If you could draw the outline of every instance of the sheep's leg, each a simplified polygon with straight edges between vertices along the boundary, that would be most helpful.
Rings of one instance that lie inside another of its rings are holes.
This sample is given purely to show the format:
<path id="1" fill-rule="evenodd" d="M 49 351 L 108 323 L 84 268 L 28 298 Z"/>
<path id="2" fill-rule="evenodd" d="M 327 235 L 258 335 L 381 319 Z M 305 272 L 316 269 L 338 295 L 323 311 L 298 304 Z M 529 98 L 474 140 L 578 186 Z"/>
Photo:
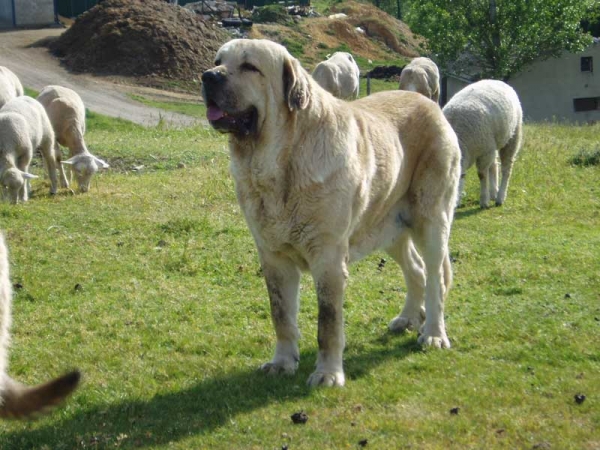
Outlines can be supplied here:
<path id="1" fill-rule="evenodd" d="M 272 254 L 264 252 L 261 256 L 261 264 L 265 278 L 270 301 L 272 321 L 275 329 L 277 341 L 273 359 L 260 367 L 266 374 L 292 374 L 296 371 L 299 360 L 299 351 L 298 342 L 300 335 L 297 324 L 297 317 L 299 305 L 299 291 L 300 271 L 290 260 L 278 257 Z"/>
<path id="2" fill-rule="evenodd" d="M 29 173 L 29 165 L 31 161 L 31 156 L 32 152 L 31 150 L 27 150 L 23 152 L 23 156 L 19 157 L 16 164 L 18 169 L 23 172 Z M 17 196 L 19 201 L 24 202 L 28 201 L 30 190 L 30 181 L 26 178 L 23 185 L 20 189 Z"/>
<path id="3" fill-rule="evenodd" d="M 489 195 L 490 199 L 496 199 L 497 194 L 498 190 L 497 180 L 498 174 L 498 165 L 496 157 L 490 166 L 488 173 L 488 179 Z"/>
<path id="4" fill-rule="evenodd" d="M 54 152 L 56 160 L 56 164 L 59 172 L 60 184 L 62 188 L 69 188 L 69 182 L 66 176 L 65 170 L 62 161 L 62 152 L 59 145 L 58 141 L 55 141 L 54 148 Z"/>
<path id="5" fill-rule="evenodd" d="M 456 199 L 456 203 L 455 207 L 459 207 L 461 203 L 461 199 L 464 194 L 464 188 L 466 176 L 466 172 L 462 172 L 460 176 L 459 182 L 458 185 L 458 194 Z"/>
<path id="6" fill-rule="evenodd" d="M 50 179 L 51 185 L 50 190 L 50 194 L 56 194 L 57 190 L 58 183 L 57 176 L 56 157 L 54 151 L 54 140 L 45 139 L 40 147 L 40 151 L 42 154 L 48 174 Z"/>
<path id="7" fill-rule="evenodd" d="M 425 265 L 426 278 L 425 289 L 425 302 L 426 318 L 418 340 L 419 344 L 436 348 L 449 348 L 450 344 L 445 330 L 444 313 L 444 304 L 452 282 L 452 272 L 449 257 L 448 245 L 450 226 L 448 217 L 444 214 L 434 220 L 428 218 L 424 223 L 419 238 L 420 245 L 423 249 L 423 258 Z"/>
<path id="8" fill-rule="evenodd" d="M 502 177 L 501 184 L 496 197 L 496 205 L 501 206 L 504 202 L 506 198 L 508 185 L 510 179 L 515 158 L 521 146 L 522 138 L 522 124 L 519 123 L 512 138 L 509 141 L 499 152 L 500 156 Z"/>
<path id="9" fill-rule="evenodd" d="M 407 330 L 419 330 L 425 319 L 424 299 L 426 278 L 425 271 L 425 267 L 422 259 L 417 251 L 409 234 L 400 237 L 393 247 L 387 249 L 388 254 L 400 265 L 404 276 L 407 290 L 405 305 L 401 313 L 390 322 L 388 326 L 391 331 L 396 332 L 403 332 Z"/>
<path id="10" fill-rule="evenodd" d="M 477 159 L 476 164 L 479 180 L 480 178 L 480 208 L 487 208 L 489 203 L 490 199 L 489 195 L 490 191 L 488 187 L 489 185 L 489 177 L 490 169 L 491 165 L 495 162 L 495 149 L 493 152 L 489 152 Z"/>

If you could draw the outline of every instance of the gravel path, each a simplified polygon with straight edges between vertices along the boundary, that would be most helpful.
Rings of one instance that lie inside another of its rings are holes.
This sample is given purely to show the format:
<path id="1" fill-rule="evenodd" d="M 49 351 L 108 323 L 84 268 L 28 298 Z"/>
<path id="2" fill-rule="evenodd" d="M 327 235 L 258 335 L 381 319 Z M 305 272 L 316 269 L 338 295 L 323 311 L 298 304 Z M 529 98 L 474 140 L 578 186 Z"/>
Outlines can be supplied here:
<path id="1" fill-rule="evenodd" d="M 58 36 L 63 32 L 64 28 L 47 28 L 43 29 L 8 31 L 0 32 L 0 65 L 6 66 L 19 77 L 23 86 L 39 91 L 48 85 L 55 84 L 71 88 L 81 96 L 87 108 L 95 112 L 109 116 L 122 118 L 146 126 L 155 126 L 161 119 L 174 126 L 206 125 L 206 121 L 181 114 L 149 107 L 129 98 L 127 93 L 134 93 L 150 98 L 159 96 L 163 100 L 170 97 L 174 99 L 199 98 L 177 94 L 172 94 L 154 89 L 119 84 L 106 78 L 83 74 L 73 74 L 68 72 L 60 65 L 59 60 L 51 55 L 45 47 L 31 46 L 42 40 Z"/>

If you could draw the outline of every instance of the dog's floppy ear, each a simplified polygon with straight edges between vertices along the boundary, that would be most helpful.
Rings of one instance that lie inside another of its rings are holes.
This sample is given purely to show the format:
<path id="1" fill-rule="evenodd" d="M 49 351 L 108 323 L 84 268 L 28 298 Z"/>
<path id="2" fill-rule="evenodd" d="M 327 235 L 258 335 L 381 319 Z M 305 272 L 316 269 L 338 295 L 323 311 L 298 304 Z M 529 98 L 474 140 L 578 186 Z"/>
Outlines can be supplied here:
<path id="1" fill-rule="evenodd" d="M 306 74 L 302 68 L 298 60 L 292 57 L 286 57 L 284 61 L 283 72 L 284 97 L 290 111 L 299 110 L 306 108 L 310 99 L 310 89 Z"/>

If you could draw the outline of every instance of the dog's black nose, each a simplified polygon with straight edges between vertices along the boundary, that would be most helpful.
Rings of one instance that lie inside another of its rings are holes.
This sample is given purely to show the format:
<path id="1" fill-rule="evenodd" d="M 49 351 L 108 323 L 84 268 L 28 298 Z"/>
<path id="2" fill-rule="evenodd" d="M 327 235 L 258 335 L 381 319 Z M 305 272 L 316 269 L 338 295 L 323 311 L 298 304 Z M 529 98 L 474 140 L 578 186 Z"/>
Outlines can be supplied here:
<path id="1" fill-rule="evenodd" d="M 207 70 L 209 71 L 205 71 L 202 75 L 202 82 L 207 85 L 215 85 L 219 84 L 223 82 L 225 78 L 225 76 L 221 71 L 211 70 Z"/>

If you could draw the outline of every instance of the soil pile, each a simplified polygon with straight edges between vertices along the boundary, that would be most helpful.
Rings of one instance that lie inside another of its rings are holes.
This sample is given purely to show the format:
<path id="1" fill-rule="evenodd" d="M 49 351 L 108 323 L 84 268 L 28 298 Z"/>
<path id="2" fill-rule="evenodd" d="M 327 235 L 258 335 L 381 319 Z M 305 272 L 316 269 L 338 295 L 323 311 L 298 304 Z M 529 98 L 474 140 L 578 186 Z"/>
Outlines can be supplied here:
<path id="1" fill-rule="evenodd" d="M 370 38 L 378 40 L 386 45 L 390 49 L 399 54 L 410 58 L 419 56 L 423 49 L 425 42 L 423 38 L 413 34 L 409 27 L 403 22 L 389 15 L 380 9 L 369 3 L 361 3 L 351 0 L 346 2 L 337 4 L 332 7 L 332 12 L 347 14 L 348 20 L 353 26 L 362 28 Z"/>
<path id="2" fill-rule="evenodd" d="M 229 34 L 210 22 L 205 21 L 189 10 L 158 0 L 104 0 L 78 18 L 69 29 L 50 45 L 50 50 L 62 59 L 63 63 L 72 71 L 98 74 L 140 77 L 155 77 L 189 81 L 196 80 L 203 71 L 213 66 L 214 56 L 221 45 L 230 39 Z"/>

